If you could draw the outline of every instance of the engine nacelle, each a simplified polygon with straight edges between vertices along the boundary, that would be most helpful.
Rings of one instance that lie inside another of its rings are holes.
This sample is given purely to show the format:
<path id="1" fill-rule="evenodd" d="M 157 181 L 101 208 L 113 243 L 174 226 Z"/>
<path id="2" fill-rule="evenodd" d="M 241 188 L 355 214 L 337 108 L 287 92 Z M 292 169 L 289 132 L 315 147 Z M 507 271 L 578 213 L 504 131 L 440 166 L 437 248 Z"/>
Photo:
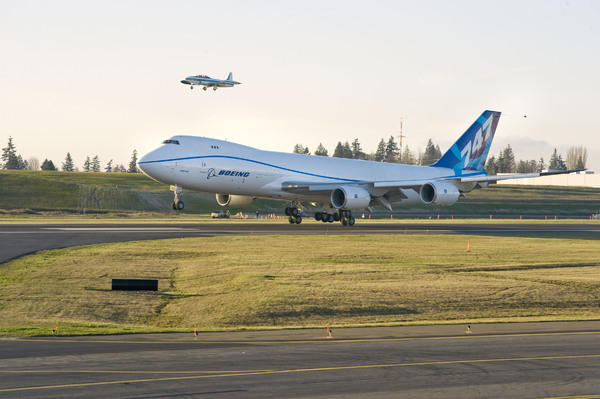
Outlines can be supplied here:
<path id="1" fill-rule="evenodd" d="M 460 193 L 457 187 L 451 183 L 443 181 L 436 181 L 428 183 L 421 186 L 420 193 L 421 200 L 426 204 L 445 205 L 451 205 L 457 202 L 460 195 Z"/>
<path id="2" fill-rule="evenodd" d="M 245 207 L 249 205 L 253 202 L 254 198 L 253 197 L 237 195 L 221 194 L 216 194 L 216 199 L 219 205 L 222 206 L 241 207 Z"/>
<path id="3" fill-rule="evenodd" d="M 336 208 L 349 210 L 356 209 L 363 209 L 369 206 L 371 200 L 371 196 L 369 192 L 363 188 L 354 186 L 341 186 L 333 190 L 331 194 L 331 204 Z"/>

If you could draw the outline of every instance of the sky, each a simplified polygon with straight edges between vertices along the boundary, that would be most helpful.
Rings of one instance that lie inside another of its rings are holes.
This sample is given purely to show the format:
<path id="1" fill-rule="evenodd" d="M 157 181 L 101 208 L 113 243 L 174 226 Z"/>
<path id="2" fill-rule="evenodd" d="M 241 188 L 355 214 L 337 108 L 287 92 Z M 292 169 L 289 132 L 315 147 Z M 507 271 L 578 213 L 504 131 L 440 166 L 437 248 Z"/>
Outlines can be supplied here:
<path id="1" fill-rule="evenodd" d="M 503 112 L 490 153 L 496 155 L 510 144 L 517 159 L 548 159 L 556 147 L 565 160 L 568 147 L 575 145 L 588 148 L 588 168 L 600 173 L 600 45 L 600 0 L 424 1 L 156 1 L 64 1 L 0 0 L 0 147 L 5 147 L 10 135 L 22 158 L 51 159 L 59 168 L 69 151 L 80 170 L 86 157 L 99 155 L 103 168 L 111 158 L 114 164 L 128 164 L 134 149 L 143 155 L 171 136 L 185 134 L 218 138 L 269 150 L 291 152 L 297 142 L 314 151 L 320 142 L 332 153 L 337 142 L 359 140 L 365 152 L 374 152 L 380 140 L 399 134 L 401 119 L 405 144 L 414 152 L 423 151 L 429 138 L 444 152 L 486 108 Z M 202 74 L 225 79 L 230 71 L 241 85 L 214 91 L 191 90 L 179 81 L 190 75 Z"/>

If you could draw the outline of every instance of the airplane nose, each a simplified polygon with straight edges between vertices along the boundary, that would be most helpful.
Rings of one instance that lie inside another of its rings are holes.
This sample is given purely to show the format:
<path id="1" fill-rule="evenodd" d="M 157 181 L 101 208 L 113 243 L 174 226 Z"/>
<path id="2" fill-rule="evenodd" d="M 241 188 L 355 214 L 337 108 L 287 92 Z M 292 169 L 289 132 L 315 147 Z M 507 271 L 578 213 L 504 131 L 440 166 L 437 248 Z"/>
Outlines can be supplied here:
<path id="1" fill-rule="evenodd" d="M 139 170 L 146 175 L 152 178 L 152 171 L 157 168 L 155 163 L 157 160 L 156 156 L 154 156 L 155 150 L 144 155 L 138 159 L 136 164 Z"/>

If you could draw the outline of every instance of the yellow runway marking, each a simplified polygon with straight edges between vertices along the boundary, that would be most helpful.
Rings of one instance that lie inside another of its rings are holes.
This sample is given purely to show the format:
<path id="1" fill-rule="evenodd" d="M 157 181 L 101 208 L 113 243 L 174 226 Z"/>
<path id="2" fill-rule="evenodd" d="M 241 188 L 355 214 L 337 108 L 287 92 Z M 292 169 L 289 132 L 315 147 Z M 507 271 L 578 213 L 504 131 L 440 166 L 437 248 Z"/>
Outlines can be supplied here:
<path id="1" fill-rule="evenodd" d="M 576 396 L 568 396 L 560 397 L 544 398 L 547 399 L 596 399 L 600 398 L 600 395 L 580 395 Z"/>
<path id="2" fill-rule="evenodd" d="M 239 372 L 225 373 L 219 372 L 215 374 L 141 379 L 97 382 L 68 384 L 0 389 L 0 392 L 8 392 L 65 388 L 109 385 L 167 381 L 176 381 L 225 377 L 277 374 L 332 371 L 366 369 L 405 367 L 462 364 L 492 363 L 505 362 L 532 361 L 561 360 L 595 358 L 600 358 L 600 354 L 592 355 L 576 355 L 509 358 L 442 361 L 382 364 L 349 366 L 340 366 L 316 368 L 295 369 L 281 370 L 252 370 Z M 103 372 L 85 371 L 78 371 L 81 373 L 101 373 Z M 197 374 L 203 374 L 207 371 L 198 371 Z"/>

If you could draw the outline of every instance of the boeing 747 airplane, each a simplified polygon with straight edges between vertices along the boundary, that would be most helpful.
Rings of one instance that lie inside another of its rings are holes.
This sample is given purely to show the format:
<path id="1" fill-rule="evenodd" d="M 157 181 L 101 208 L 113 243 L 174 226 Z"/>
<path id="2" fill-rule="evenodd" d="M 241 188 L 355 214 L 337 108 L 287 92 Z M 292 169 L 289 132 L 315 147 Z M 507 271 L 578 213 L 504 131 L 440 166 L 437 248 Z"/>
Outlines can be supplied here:
<path id="1" fill-rule="evenodd" d="M 435 164 L 428 166 L 419 166 L 266 151 L 217 139 L 179 135 L 165 140 L 160 147 L 141 157 L 137 164 L 140 170 L 154 180 L 170 185 L 174 194 L 173 209 L 180 210 L 184 207 L 181 197 L 182 188 L 215 194 L 219 206 L 247 207 L 255 198 L 277 199 L 291 203 L 284 211 L 292 225 L 301 223 L 302 217 L 312 210 L 315 219 L 324 222 L 340 221 L 344 225 L 354 225 L 353 210 L 372 210 L 372 206 L 381 206 L 392 212 L 392 207 L 421 203 L 439 205 L 452 205 L 467 193 L 500 180 L 566 173 L 570 171 L 555 171 L 491 176 L 483 170 L 501 113 L 494 111 L 485 111 Z"/>
<path id="2" fill-rule="evenodd" d="M 223 80 L 211 78 L 205 75 L 200 75 L 190 76 L 180 82 L 184 84 L 190 85 L 190 89 L 193 89 L 194 85 L 202 85 L 204 90 L 206 91 L 208 87 L 212 87 L 214 91 L 215 90 L 220 87 L 234 87 L 234 85 L 240 84 L 240 82 L 234 81 L 231 72 L 230 72 L 227 79 Z"/>

